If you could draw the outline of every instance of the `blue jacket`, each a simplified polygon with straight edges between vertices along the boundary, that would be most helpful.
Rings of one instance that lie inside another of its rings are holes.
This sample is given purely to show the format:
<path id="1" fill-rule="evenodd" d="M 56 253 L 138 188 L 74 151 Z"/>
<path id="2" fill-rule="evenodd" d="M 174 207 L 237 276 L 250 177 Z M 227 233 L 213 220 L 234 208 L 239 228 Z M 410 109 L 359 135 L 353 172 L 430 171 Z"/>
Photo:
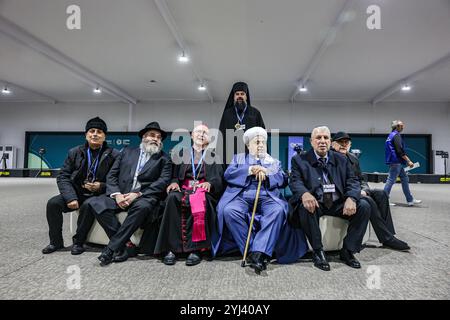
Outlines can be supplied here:
<path id="1" fill-rule="evenodd" d="M 400 134 L 397 130 L 393 130 L 389 135 L 386 140 L 385 145 L 385 162 L 387 165 L 394 164 L 406 164 L 406 161 L 400 156 L 399 151 L 403 152 L 404 154 L 405 145 L 403 139 L 402 140 Z M 395 140 L 397 137 L 400 138 L 401 144 L 401 150 L 398 150 L 399 146 L 396 147 Z"/>

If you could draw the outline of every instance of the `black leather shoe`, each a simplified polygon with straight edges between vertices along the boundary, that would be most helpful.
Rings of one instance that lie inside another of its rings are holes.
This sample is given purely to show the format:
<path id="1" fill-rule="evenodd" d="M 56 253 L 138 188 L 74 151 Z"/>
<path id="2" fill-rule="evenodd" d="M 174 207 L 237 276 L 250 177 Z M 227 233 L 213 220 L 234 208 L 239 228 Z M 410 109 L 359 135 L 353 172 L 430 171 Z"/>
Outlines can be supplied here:
<path id="1" fill-rule="evenodd" d="M 73 244 L 71 250 L 71 254 L 74 255 L 78 255 L 83 253 L 84 251 L 85 253 L 85 247 L 84 249 L 83 245 L 77 244 Z"/>
<path id="2" fill-rule="evenodd" d="M 61 249 L 64 249 L 64 245 L 58 245 L 48 244 L 43 250 L 42 248 L 42 253 L 45 254 L 49 254 Z"/>
<path id="3" fill-rule="evenodd" d="M 340 259 L 346 263 L 350 267 L 358 269 L 362 267 L 361 266 L 358 260 L 354 257 L 353 253 L 348 250 L 344 248 L 340 250 Z"/>
<path id="4" fill-rule="evenodd" d="M 267 256 L 269 255 L 263 254 L 264 255 L 263 260 L 263 270 L 266 270 L 267 269 L 267 265 L 269 265 L 271 260 L 271 257 Z"/>
<path id="5" fill-rule="evenodd" d="M 326 259 L 324 252 L 322 249 L 317 249 L 319 250 L 313 250 L 312 257 L 313 262 L 315 267 L 316 267 L 324 271 L 330 271 L 330 266 L 327 260 Z"/>
<path id="6" fill-rule="evenodd" d="M 127 260 L 128 260 L 129 256 L 128 251 L 127 249 L 124 249 L 120 251 L 113 257 L 113 262 L 118 263 L 123 262 Z"/>
<path id="7" fill-rule="evenodd" d="M 101 254 L 98 258 L 101 266 L 105 266 L 111 263 L 113 259 L 113 255 L 114 253 L 109 247 L 105 247 Z"/>
<path id="8" fill-rule="evenodd" d="M 176 262 L 176 257 L 174 253 L 170 252 L 163 258 L 163 263 L 166 265 L 174 265 Z"/>
<path id="9" fill-rule="evenodd" d="M 255 271 L 255 273 L 260 274 L 262 271 L 266 269 L 266 265 L 264 261 L 264 254 L 260 252 L 253 252 L 250 256 L 250 267 L 254 269 Z"/>
<path id="10" fill-rule="evenodd" d="M 392 239 L 383 243 L 383 246 L 395 250 L 402 251 L 406 251 L 410 250 L 410 248 L 407 243 L 398 239 L 394 237 Z"/>
<path id="11" fill-rule="evenodd" d="M 189 266 L 193 266 L 199 264 L 202 260 L 202 259 L 197 253 L 191 252 L 193 253 L 190 253 L 186 260 L 186 265 Z"/>

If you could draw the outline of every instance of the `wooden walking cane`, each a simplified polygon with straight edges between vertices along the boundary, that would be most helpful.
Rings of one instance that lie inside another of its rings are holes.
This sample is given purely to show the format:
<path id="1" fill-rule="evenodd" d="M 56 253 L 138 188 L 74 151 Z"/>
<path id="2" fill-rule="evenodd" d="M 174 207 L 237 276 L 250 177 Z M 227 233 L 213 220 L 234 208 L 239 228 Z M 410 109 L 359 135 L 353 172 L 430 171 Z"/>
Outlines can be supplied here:
<path id="1" fill-rule="evenodd" d="M 262 180 L 260 179 L 258 183 L 258 185 L 255 200 L 253 208 L 251 220 L 250 222 L 248 234 L 245 248 L 243 258 L 241 263 L 241 267 L 245 267 L 248 248 L 251 235 L 252 229 L 253 224 L 256 210 L 258 204 L 258 200 L 261 186 Z"/>

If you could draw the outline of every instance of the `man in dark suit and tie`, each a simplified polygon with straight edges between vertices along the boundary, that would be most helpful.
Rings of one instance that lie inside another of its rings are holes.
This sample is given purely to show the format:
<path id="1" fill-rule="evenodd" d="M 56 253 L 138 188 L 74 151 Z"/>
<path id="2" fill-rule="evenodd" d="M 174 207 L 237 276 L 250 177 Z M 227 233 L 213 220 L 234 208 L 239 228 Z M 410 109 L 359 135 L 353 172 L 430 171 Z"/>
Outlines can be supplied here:
<path id="1" fill-rule="evenodd" d="M 352 268 L 361 268 L 360 264 L 353 254 L 360 251 L 363 238 L 366 231 L 370 215 L 370 206 L 365 202 L 359 202 L 361 190 L 359 183 L 354 174 L 350 164 L 346 157 L 335 152 L 330 152 L 331 140 L 330 130 L 326 127 L 318 127 L 312 130 L 311 139 L 312 149 L 306 153 L 297 155 L 292 158 L 292 168 L 290 185 L 293 195 L 290 201 L 293 208 L 291 222 L 298 220 L 308 239 L 313 250 L 313 258 L 314 266 L 325 271 L 329 271 L 330 267 L 323 250 L 321 232 L 319 226 L 319 218 L 323 215 L 330 215 L 339 217 L 349 220 L 349 225 L 339 258 Z"/>
<path id="2" fill-rule="evenodd" d="M 125 246 L 133 233 L 152 215 L 158 215 L 157 206 L 171 179 L 172 164 L 169 156 L 162 151 L 162 142 L 167 134 L 162 130 L 157 122 L 152 122 L 139 132 L 139 136 L 142 140 L 139 148 L 126 148 L 121 152 L 107 177 L 107 186 L 106 195 L 99 197 L 90 203 L 90 207 L 96 214 L 96 218 L 111 240 L 98 258 L 102 266 L 110 264 L 113 260 L 114 252 L 124 256 Z M 128 211 L 127 217 L 121 226 L 115 214 L 122 211 Z"/>

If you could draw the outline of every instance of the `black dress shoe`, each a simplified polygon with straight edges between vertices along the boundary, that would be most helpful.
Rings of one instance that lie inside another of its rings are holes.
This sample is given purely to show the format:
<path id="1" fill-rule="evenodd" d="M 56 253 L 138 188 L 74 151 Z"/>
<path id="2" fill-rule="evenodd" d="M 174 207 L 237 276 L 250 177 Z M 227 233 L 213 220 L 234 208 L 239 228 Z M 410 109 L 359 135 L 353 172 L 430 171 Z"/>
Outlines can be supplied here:
<path id="1" fill-rule="evenodd" d="M 383 246 L 395 250 L 402 251 L 406 251 L 410 250 L 410 248 L 407 243 L 398 239 L 394 237 L 393 238 L 383 243 Z"/>
<path id="2" fill-rule="evenodd" d="M 78 255 L 83 253 L 84 251 L 85 253 L 85 247 L 84 249 L 83 245 L 77 244 L 73 244 L 71 250 L 71 254 L 74 255 Z"/>
<path id="3" fill-rule="evenodd" d="M 317 249 L 319 250 L 313 250 L 312 257 L 313 262 L 315 267 L 316 267 L 324 271 L 330 271 L 330 266 L 327 260 L 326 259 L 324 252 L 322 249 Z"/>
<path id="4" fill-rule="evenodd" d="M 348 250 L 344 248 L 340 250 L 340 259 L 346 263 L 350 267 L 358 269 L 362 267 L 361 266 L 358 260 L 354 257 L 353 253 Z"/>
<path id="5" fill-rule="evenodd" d="M 259 274 L 264 270 L 266 269 L 266 265 L 264 261 L 264 259 L 265 255 L 263 253 L 259 252 L 253 252 L 250 256 L 250 267 L 254 269 L 255 271 L 255 273 Z"/>
<path id="6" fill-rule="evenodd" d="M 266 270 L 267 269 L 267 265 L 269 265 L 271 260 L 271 257 L 267 256 L 269 255 L 263 254 L 264 255 L 263 260 L 263 270 Z"/>
<path id="7" fill-rule="evenodd" d="M 45 254 L 49 254 L 61 249 L 64 249 L 64 245 L 58 245 L 48 244 L 43 250 L 42 248 L 42 253 Z"/>
<path id="8" fill-rule="evenodd" d="M 193 266 L 199 264 L 202 260 L 202 259 L 197 253 L 191 252 L 193 253 L 190 253 L 186 260 L 186 265 L 189 266 Z"/>
<path id="9" fill-rule="evenodd" d="M 176 257 L 174 253 L 170 252 L 163 258 L 163 263 L 166 265 L 174 265 L 176 262 Z"/>
<path id="10" fill-rule="evenodd" d="M 111 263 L 113 259 L 113 255 L 114 253 L 109 247 L 105 247 L 101 254 L 98 258 L 100 260 L 100 264 L 101 266 L 105 266 Z"/>
<path id="11" fill-rule="evenodd" d="M 113 257 L 113 262 L 118 263 L 123 262 L 129 259 L 129 254 L 127 249 L 124 249 L 120 251 Z"/>

